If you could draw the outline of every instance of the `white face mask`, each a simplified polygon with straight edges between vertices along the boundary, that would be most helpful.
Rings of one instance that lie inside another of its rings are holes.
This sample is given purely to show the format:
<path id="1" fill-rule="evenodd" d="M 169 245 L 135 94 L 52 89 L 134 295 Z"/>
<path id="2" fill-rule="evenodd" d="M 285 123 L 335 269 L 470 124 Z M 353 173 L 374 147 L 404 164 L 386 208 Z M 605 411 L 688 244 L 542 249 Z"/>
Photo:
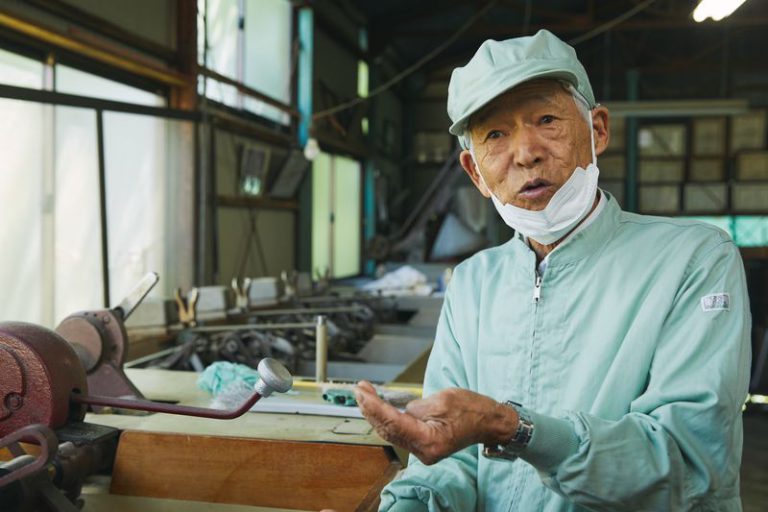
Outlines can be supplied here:
<path id="1" fill-rule="evenodd" d="M 592 151 L 592 162 L 584 169 L 578 166 L 571 176 L 553 196 L 542 211 L 533 211 L 501 203 L 484 181 L 472 149 L 470 148 L 471 155 L 480 175 L 480 179 L 489 191 L 495 207 L 506 224 L 527 237 L 545 245 L 552 244 L 567 235 L 589 213 L 595 198 L 599 173 L 596 160 L 591 114 L 589 120 Z"/>

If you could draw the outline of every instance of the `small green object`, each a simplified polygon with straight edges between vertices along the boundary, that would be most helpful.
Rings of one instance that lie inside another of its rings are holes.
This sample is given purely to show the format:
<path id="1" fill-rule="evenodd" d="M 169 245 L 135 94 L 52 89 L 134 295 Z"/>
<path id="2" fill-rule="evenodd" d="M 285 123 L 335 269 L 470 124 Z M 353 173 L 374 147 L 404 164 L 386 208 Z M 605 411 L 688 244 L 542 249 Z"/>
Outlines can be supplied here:
<path id="1" fill-rule="evenodd" d="M 349 407 L 358 406 L 353 392 L 347 389 L 328 389 L 322 395 L 324 400 L 335 405 L 345 406 Z"/>

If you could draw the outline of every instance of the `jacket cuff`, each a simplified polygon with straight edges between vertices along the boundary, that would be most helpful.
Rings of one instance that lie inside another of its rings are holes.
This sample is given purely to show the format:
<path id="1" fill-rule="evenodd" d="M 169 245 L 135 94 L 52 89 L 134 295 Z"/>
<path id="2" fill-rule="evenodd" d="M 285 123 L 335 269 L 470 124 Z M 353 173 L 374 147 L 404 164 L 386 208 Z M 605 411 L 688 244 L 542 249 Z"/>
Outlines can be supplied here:
<path id="1" fill-rule="evenodd" d="M 555 472 L 557 467 L 568 457 L 577 452 L 580 443 L 573 424 L 568 420 L 537 413 L 525 408 L 525 412 L 531 420 L 534 426 L 533 434 L 527 447 L 518 456 L 532 465 L 541 472 L 548 474 Z"/>
<path id="2" fill-rule="evenodd" d="M 395 512 L 428 512 L 428 505 L 416 499 L 409 499 L 399 498 L 388 507 L 382 506 L 378 511 Z"/>

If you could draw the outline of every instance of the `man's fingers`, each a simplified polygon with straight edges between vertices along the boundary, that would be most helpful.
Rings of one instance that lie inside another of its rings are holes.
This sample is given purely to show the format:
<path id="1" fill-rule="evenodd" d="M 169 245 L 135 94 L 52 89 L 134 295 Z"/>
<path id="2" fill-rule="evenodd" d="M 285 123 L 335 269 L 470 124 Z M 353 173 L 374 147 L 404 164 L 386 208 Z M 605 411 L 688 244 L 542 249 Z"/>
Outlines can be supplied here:
<path id="1" fill-rule="evenodd" d="M 359 388 L 370 393 L 377 394 L 377 393 L 374 386 L 369 382 L 364 380 L 362 380 L 357 383 L 357 388 Z"/>
<path id="2" fill-rule="evenodd" d="M 358 403 L 363 414 L 381 436 L 391 443 L 407 448 L 411 448 L 421 446 L 428 440 L 430 433 L 429 427 L 412 416 L 401 412 L 378 397 L 373 387 L 366 382 L 359 383 L 355 392 Z"/>

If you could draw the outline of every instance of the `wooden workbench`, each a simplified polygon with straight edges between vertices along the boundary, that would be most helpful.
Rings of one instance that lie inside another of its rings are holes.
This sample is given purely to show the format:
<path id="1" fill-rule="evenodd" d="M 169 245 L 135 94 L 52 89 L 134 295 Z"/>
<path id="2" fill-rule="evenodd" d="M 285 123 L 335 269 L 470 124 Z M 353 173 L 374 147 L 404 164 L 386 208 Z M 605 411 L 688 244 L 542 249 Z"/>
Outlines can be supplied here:
<path id="1" fill-rule="evenodd" d="M 247 413 L 239 418 L 225 421 L 160 414 L 137 415 L 119 414 L 88 414 L 85 421 L 119 428 L 122 432 L 109 492 L 97 486 L 86 490 L 87 511 L 155 510 L 167 512 L 178 510 L 231 510 L 214 504 L 241 505 L 231 512 L 290 509 L 295 510 L 316 510 L 332 508 L 338 511 L 376 510 L 380 489 L 393 477 L 402 466 L 393 449 L 373 432 L 369 424 L 362 419 L 291 414 Z M 197 375 L 193 373 L 156 370 L 128 369 L 126 373 L 147 398 L 199 406 L 208 406 L 212 397 L 196 387 Z M 321 390 L 311 386 L 296 386 L 297 394 L 281 395 L 275 399 L 322 404 Z M 196 509 L 177 500 L 196 502 Z M 139 506 L 135 500 L 150 499 Z"/>

